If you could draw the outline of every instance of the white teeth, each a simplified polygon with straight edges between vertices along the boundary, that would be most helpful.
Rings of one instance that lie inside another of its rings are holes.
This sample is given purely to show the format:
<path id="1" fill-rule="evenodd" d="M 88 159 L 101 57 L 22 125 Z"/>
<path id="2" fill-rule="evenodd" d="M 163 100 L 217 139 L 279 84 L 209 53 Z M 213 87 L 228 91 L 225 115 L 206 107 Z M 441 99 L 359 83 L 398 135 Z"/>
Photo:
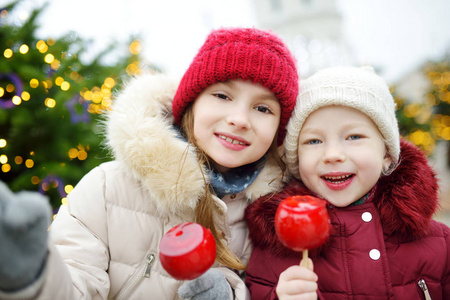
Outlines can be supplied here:
<path id="1" fill-rule="evenodd" d="M 325 176 L 324 175 L 325 179 L 330 180 L 335 180 L 346 179 L 350 177 L 352 175 L 345 175 L 343 176 Z"/>
<path id="2" fill-rule="evenodd" d="M 232 139 L 228 137 L 222 135 L 218 135 L 221 139 L 225 140 L 230 143 L 235 144 L 242 145 L 246 145 L 245 143 L 235 140 Z"/>

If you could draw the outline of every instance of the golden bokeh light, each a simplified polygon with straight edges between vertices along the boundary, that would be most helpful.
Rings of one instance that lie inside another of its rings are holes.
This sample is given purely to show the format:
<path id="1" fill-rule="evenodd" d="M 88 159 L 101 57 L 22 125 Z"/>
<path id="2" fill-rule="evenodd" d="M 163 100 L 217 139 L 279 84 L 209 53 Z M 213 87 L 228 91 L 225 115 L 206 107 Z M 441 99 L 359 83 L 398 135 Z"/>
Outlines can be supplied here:
<path id="1" fill-rule="evenodd" d="M 56 59 L 54 59 L 51 63 L 51 67 L 54 71 L 55 70 L 59 69 L 60 65 L 60 61 Z"/>
<path id="2" fill-rule="evenodd" d="M 46 54 L 48 55 L 45 55 L 44 60 L 46 63 L 51 64 L 55 59 L 54 55 L 50 54 Z"/>
<path id="3" fill-rule="evenodd" d="M 3 164 L 1 168 L 4 173 L 6 173 L 10 171 L 11 170 L 11 166 L 8 164 Z"/>
<path id="4" fill-rule="evenodd" d="M 134 55 L 138 55 L 142 50 L 142 44 L 141 40 L 137 39 L 131 43 L 129 47 L 129 51 Z"/>
<path id="5" fill-rule="evenodd" d="M 24 44 L 20 46 L 19 51 L 21 54 L 25 54 L 28 53 L 29 49 L 29 46 L 25 44 Z"/>
<path id="6" fill-rule="evenodd" d="M 66 81 L 64 81 L 61 85 L 61 90 L 66 91 L 68 91 L 70 88 L 70 83 Z"/>
<path id="7" fill-rule="evenodd" d="M 34 161 L 31 159 L 27 159 L 25 162 L 25 166 L 28 168 L 32 168 L 34 165 Z"/>
<path id="8" fill-rule="evenodd" d="M 41 40 L 37 42 L 36 47 L 40 53 L 44 53 L 47 52 L 48 48 L 47 44 L 42 40 Z"/>
<path id="9" fill-rule="evenodd" d="M 106 78 L 104 81 L 104 85 L 108 88 L 110 89 L 114 87 L 116 83 L 114 79 L 110 77 Z"/>
<path id="10" fill-rule="evenodd" d="M 13 55 L 13 51 L 10 49 L 8 48 L 4 50 L 4 57 L 7 58 L 11 58 Z"/>
<path id="11" fill-rule="evenodd" d="M 3 155 L 0 155 L 0 163 L 2 164 L 6 164 L 8 162 L 8 158 L 5 154 L 1 154 Z"/>
<path id="12" fill-rule="evenodd" d="M 78 155 L 78 149 L 74 148 L 70 148 L 72 149 L 69 149 L 68 154 L 69 158 L 72 159 L 76 158 Z"/>
<path id="13" fill-rule="evenodd" d="M 12 84 L 8 84 L 6 87 L 6 91 L 10 93 L 11 93 L 15 90 L 15 86 Z"/>
<path id="14" fill-rule="evenodd" d="M 66 185 L 64 188 L 64 189 L 67 194 L 71 193 L 74 188 L 72 185 Z"/>
<path id="15" fill-rule="evenodd" d="M 56 40 L 52 38 L 48 38 L 47 40 L 47 44 L 51 46 L 55 45 L 56 41 Z"/>
<path id="16" fill-rule="evenodd" d="M 59 76 L 55 79 L 55 84 L 58 86 L 62 86 L 60 85 L 64 82 L 64 78 L 63 78 Z"/>
<path id="17" fill-rule="evenodd" d="M 25 101 L 26 101 L 30 100 L 31 96 L 30 95 L 27 91 L 23 91 L 21 95 L 21 98 Z"/>
<path id="18" fill-rule="evenodd" d="M 22 99 L 18 96 L 16 95 L 12 97 L 12 103 L 15 105 L 20 105 L 22 103 Z"/>
<path id="19" fill-rule="evenodd" d="M 133 63 L 129 64 L 126 68 L 126 70 L 127 74 L 131 75 L 135 75 L 140 74 L 141 70 L 138 65 L 137 63 Z"/>
<path id="20" fill-rule="evenodd" d="M 17 165 L 19 165 L 23 163 L 23 158 L 20 156 L 16 156 L 14 160 Z"/>
<path id="21" fill-rule="evenodd" d="M 56 104 L 56 101 L 54 99 L 50 98 L 46 98 L 44 102 L 46 106 L 50 108 L 54 108 Z"/>
<path id="22" fill-rule="evenodd" d="M 30 87 L 35 88 L 37 88 L 39 85 L 39 81 L 36 79 L 34 78 L 30 80 Z"/>
<path id="23" fill-rule="evenodd" d="M 78 152 L 78 156 L 77 156 L 79 160 L 82 160 L 80 161 L 87 159 L 88 154 L 87 153 L 85 150 L 82 150 Z"/>
<path id="24" fill-rule="evenodd" d="M 31 183 L 35 185 L 39 184 L 40 182 L 40 178 L 37 176 L 32 176 L 31 179 Z"/>

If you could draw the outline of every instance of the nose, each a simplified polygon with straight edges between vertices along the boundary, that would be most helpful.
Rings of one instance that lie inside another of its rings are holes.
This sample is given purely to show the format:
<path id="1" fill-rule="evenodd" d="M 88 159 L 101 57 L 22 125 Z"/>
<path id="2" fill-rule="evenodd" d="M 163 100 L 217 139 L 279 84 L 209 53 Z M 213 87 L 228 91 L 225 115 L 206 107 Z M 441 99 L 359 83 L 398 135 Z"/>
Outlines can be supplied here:
<path id="1" fill-rule="evenodd" d="M 339 143 L 327 143 L 325 150 L 323 159 L 325 163 L 335 163 L 344 162 L 346 159 L 345 153 L 343 148 L 341 144 Z"/>
<path id="2" fill-rule="evenodd" d="M 241 107 L 236 107 L 235 109 L 231 110 L 227 117 L 227 123 L 232 126 L 234 126 L 239 129 L 248 129 L 251 127 L 250 116 L 250 112 L 247 108 Z"/>

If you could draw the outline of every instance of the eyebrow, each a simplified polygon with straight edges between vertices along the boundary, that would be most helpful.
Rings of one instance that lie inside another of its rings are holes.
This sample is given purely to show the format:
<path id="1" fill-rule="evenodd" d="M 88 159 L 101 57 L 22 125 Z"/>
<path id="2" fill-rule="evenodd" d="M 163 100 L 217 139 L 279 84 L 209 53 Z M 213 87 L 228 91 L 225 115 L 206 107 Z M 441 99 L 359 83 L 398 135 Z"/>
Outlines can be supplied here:
<path id="1" fill-rule="evenodd" d="M 362 122 L 355 122 L 357 123 L 352 123 L 344 125 L 344 130 L 351 130 L 357 128 L 363 127 L 364 128 L 370 128 L 370 125 L 367 124 Z M 315 127 L 303 127 L 303 125 L 299 133 L 314 133 L 319 130 L 319 131 L 322 130 Z"/>
<path id="2" fill-rule="evenodd" d="M 275 101 L 280 102 L 273 92 L 269 89 L 258 83 L 256 83 L 250 80 L 246 80 L 249 82 L 253 84 L 258 84 L 263 87 L 269 90 L 258 94 L 257 98 L 263 100 L 271 100 Z M 218 83 L 226 85 L 233 89 L 238 89 L 238 85 L 231 80 L 226 80 L 228 81 L 218 82 Z M 246 82 L 244 80 L 240 79 L 241 80 L 244 82 Z"/>
<path id="3" fill-rule="evenodd" d="M 229 80 L 225 81 L 217 82 L 217 83 L 226 85 L 232 88 L 237 88 L 237 86 L 233 81 Z"/>

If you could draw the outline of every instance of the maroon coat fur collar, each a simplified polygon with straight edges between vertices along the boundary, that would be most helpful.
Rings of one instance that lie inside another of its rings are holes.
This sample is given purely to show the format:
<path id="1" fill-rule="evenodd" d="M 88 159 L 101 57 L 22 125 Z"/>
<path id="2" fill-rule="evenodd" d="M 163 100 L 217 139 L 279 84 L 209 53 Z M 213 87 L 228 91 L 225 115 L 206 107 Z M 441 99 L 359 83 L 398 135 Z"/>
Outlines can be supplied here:
<path id="1" fill-rule="evenodd" d="M 405 141 L 401 141 L 401 153 L 399 165 L 392 174 L 380 178 L 372 200 L 379 213 L 385 235 L 396 235 L 406 238 L 413 238 L 426 234 L 431 219 L 438 207 L 438 186 L 436 174 L 428 164 L 427 159 L 417 147 Z M 255 245 L 264 248 L 270 248 L 271 252 L 293 254 L 277 240 L 274 225 L 274 216 L 279 203 L 288 196 L 295 195 L 313 195 L 301 182 L 294 179 L 278 194 L 261 197 L 247 207 L 245 214 L 250 233 L 250 237 Z"/>

